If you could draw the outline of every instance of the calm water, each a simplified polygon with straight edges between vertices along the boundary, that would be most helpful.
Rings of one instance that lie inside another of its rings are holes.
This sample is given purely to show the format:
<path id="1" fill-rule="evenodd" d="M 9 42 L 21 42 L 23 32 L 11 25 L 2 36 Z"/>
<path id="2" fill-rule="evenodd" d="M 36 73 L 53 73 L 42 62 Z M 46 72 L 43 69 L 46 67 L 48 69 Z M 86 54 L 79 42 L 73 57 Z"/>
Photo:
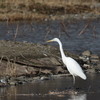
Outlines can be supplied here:
<path id="1" fill-rule="evenodd" d="M 75 20 L 60 21 L 42 22 L 38 23 L 36 22 L 32 22 L 32 25 L 31 22 L 25 22 L 9 23 L 8 25 L 5 23 L 0 22 L 0 39 L 9 40 L 14 41 L 14 37 L 16 36 L 16 41 L 24 41 L 37 43 L 46 44 L 45 41 L 51 39 L 55 37 L 59 37 L 63 44 L 64 48 L 65 49 L 69 51 L 74 53 L 79 54 L 86 50 L 91 50 L 93 53 L 98 54 L 100 55 L 100 38 L 100 19 L 94 19 L 96 20 L 91 20 L 91 21 L 88 25 L 88 27 L 84 30 L 80 36 L 77 35 L 84 29 L 84 28 L 87 24 L 87 22 L 88 20 L 75 21 Z M 58 44 L 56 43 L 49 43 L 49 45 L 53 45 L 58 46 Z M 66 27 L 66 28 L 63 27 L 61 23 L 62 21 Z M 96 39 L 95 37 L 96 34 Z"/>
<path id="2" fill-rule="evenodd" d="M 100 98 L 100 74 L 87 74 L 88 79 L 85 81 L 77 77 L 76 80 L 75 88 L 76 86 L 77 90 L 75 91 L 79 93 L 75 95 L 74 95 L 70 93 L 68 94 L 62 95 L 64 96 L 54 95 L 50 95 L 48 94 L 50 90 L 54 90 L 63 91 L 67 90 L 71 87 L 73 87 L 72 81 L 72 77 L 63 77 L 55 78 L 51 80 L 47 80 L 36 83 L 26 84 L 17 86 L 5 87 L 0 88 L 0 100 L 99 100 Z M 32 95 L 33 94 L 35 95 Z"/>
<path id="3" fill-rule="evenodd" d="M 33 21 L 31 25 L 30 22 L 14 23 L 9 23 L 8 27 L 7 24 L 1 22 L 0 25 L 0 39 L 3 40 L 9 40 L 14 41 L 14 37 L 16 37 L 16 41 L 24 41 L 36 43 L 46 44 L 45 41 L 51 39 L 55 37 L 59 37 L 61 40 L 63 44 L 63 48 L 69 51 L 74 53 L 79 54 L 86 50 L 90 50 L 93 52 L 91 53 L 98 54 L 100 57 L 100 20 L 98 19 L 96 20 L 91 20 L 91 22 L 87 28 L 83 31 L 82 35 L 78 36 L 78 35 L 82 30 L 86 24 L 87 22 L 87 20 L 77 21 L 67 21 L 63 21 L 66 26 L 67 30 L 61 25 L 61 21 L 42 22 L 40 23 L 34 22 Z M 72 81 L 72 77 L 63 77 L 57 78 L 50 80 L 43 81 L 36 83 L 26 84 L 17 86 L 5 87 L 0 87 L 0 100 L 99 100 L 100 98 L 100 74 L 87 74 L 87 80 L 85 81 L 77 77 L 75 86 L 79 92 L 77 95 L 67 94 L 61 97 L 57 95 L 48 95 L 48 94 L 50 90 L 54 90 L 63 91 L 68 89 L 71 87 L 73 87 Z M 49 45 L 59 46 L 58 45 L 57 43 L 49 43 Z M 96 36 L 96 37 L 93 36 L 97 35 Z"/>

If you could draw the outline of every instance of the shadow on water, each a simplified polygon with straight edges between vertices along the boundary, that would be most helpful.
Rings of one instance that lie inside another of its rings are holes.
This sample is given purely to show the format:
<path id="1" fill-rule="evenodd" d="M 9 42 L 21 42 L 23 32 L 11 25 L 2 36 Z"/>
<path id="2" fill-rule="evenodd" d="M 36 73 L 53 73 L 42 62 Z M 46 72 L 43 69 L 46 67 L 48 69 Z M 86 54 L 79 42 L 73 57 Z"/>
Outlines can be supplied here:
<path id="1" fill-rule="evenodd" d="M 96 100 L 100 99 L 100 74 L 87 74 L 88 79 L 85 81 L 81 79 L 78 76 L 76 79 L 75 90 L 73 94 L 73 92 L 69 92 L 65 94 L 64 93 L 60 94 L 49 94 L 50 91 L 57 91 L 55 90 L 59 91 L 59 92 L 68 90 L 69 91 L 73 89 L 71 89 L 73 86 L 72 81 L 72 77 L 64 77 L 54 78 L 50 80 L 46 80 L 34 83 L 26 84 L 17 86 L 3 87 L 0 88 L 0 98 L 3 100 L 34 100 L 32 99 L 37 100 Z"/>

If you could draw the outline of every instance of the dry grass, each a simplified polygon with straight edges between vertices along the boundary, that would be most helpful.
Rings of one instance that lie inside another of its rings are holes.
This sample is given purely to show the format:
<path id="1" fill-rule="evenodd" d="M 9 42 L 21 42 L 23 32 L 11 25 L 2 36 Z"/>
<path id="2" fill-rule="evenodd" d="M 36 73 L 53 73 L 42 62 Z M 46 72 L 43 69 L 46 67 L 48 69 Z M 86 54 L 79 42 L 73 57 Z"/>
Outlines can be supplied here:
<path id="1" fill-rule="evenodd" d="M 10 60 L 6 61 L 8 62 L 0 60 L 0 70 L 1 68 L 0 72 L 0 76 L 8 76 L 6 75 L 11 76 L 16 76 L 16 74 L 17 68 L 15 63 L 10 62 Z"/>
<path id="2" fill-rule="evenodd" d="M 6 73 L 5 71 L 6 75 L 5 76 L 7 75 L 12 76 L 16 76 L 16 72 L 17 68 L 16 69 L 16 64 L 9 61 L 7 63 Z"/>
<path id="3" fill-rule="evenodd" d="M 39 3 L 49 5 L 53 6 L 51 5 L 56 6 L 60 6 L 73 5 L 79 4 L 84 5 L 84 4 L 87 5 L 93 4 L 99 1 L 100 0 L 33 0 L 36 2 L 34 3 Z"/>
<path id="4" fill-rule="evenodd" d="M 48 18 L 51 13 L 52 15 L 52 11 L 54 11 L 54 18 L 58 17 L 56 16 L 55 15 L 58 15 L 68 13 L 74 13 L 72 12 L 78 13 L 82 13 L 86 12 L 87 9 L 87 12 L 91 12 L 93 11 L 95 13 L 100 13 L 97 10 L 93 9 L 91 9 L 91 7 L 93 8 L 96 3 L 100 2 L 100 0 L 0 0 L 0 20 L 8 20 L 6 19 L 13 20 L 26 20 L 39 19 L 43 19 Z M 59 10 L 59 14 L 58 12 Z"/>

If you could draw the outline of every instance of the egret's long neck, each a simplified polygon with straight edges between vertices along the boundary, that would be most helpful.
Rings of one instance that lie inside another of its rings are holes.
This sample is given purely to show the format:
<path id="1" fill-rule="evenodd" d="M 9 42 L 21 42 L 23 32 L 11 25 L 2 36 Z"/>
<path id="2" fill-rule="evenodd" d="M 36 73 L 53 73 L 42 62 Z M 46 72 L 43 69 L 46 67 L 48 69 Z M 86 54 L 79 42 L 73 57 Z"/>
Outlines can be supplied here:
<path id="1" fill-rule="evenodd" d="M 58 41 L 61 54 L 62 58 L 65 57 L 64 51 L 63 50 L 62 43 L 59 41 L 61 40 Z"/>

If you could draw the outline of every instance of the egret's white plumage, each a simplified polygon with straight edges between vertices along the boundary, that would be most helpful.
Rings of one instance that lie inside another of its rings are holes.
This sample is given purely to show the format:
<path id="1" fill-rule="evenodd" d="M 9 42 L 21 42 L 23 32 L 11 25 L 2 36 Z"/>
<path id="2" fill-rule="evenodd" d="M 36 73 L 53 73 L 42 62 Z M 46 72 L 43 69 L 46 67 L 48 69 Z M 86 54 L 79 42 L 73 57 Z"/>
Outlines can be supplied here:
<path id="1" fill-rule="evenodd" d="M 54 41 L 58 42 L 61 54 L 63 63 L 65 64 L 68 70 L 73 77 L 74 81 L 75 84 L 75 76 L 78 76 L 85 80 L 86 80 L 86 76 L 83 71 L 79 64 L 72 58 L 70 57 L 66 57 L 63 51 L 62 45 L 61 41 L 57 38 L 55 38 L 46 42 L 50 42 Z"/>

